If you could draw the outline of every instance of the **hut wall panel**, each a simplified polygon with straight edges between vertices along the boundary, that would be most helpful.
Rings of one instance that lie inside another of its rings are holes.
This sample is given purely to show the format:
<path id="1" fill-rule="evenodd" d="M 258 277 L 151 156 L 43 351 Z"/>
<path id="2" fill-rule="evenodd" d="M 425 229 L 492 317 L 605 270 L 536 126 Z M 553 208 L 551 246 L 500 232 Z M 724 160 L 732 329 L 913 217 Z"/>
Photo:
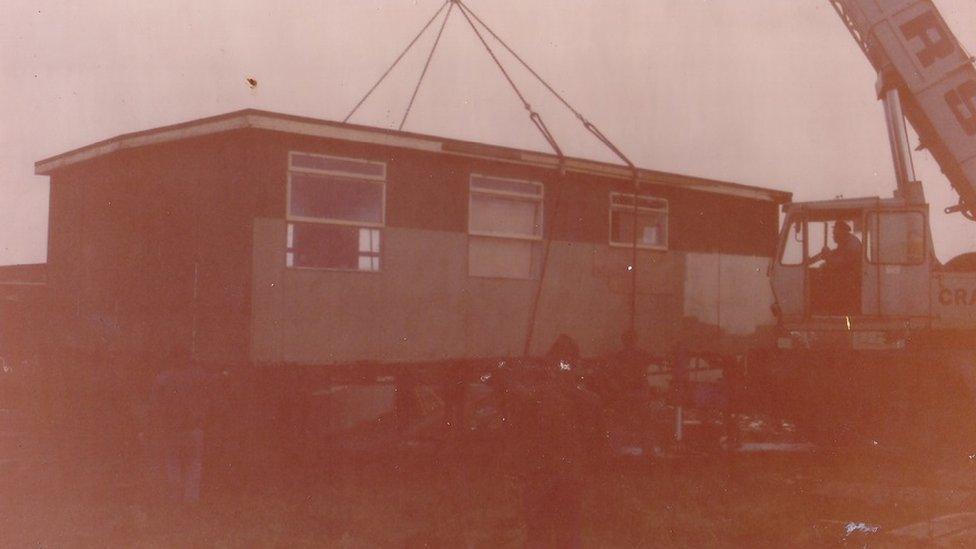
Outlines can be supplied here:
<path id="1" fill-rule="evenodd" d="M 263 218 L 255 223 L 253 355 L 257 361 L 330 364 L 363 360 L 381 362 L 438 360 L 461 357 L 521 356 L 537 279 L 518 280 L 467 276 L 466 268 L 467 236 L 452 232 L 389 228 L 384 231 L 383 270 L 378 273 L 367 273 L 285 268 L 284 254 L 285 222 Z M 622 261 L 630 252 L 592 244 L 554 242 L 551 250 L 549 273 L 540 301 L 532 354 L 542 354 L 560 332 L 573 336 L 588 355 L 606 354 L 618 348 L 620 334 L 628 325 L 629 285 L 605 263 Z M 665 350 L 673 336 L 672 325 L 682 314 L 682 254 L 640 253 L 639 329 L 644 346 Z"/>
<path id="2" fill-rule="evenodd" d="M 85 330 L 104 331 L 100 325 L 115 326 L 111 339 L 114 349 L 140 356 L 159 357 L 176 345 L 189 348 L 195 335 L 199 358 L 232 361 L 247 360 L 249 331 L 250 224 L 256 202 L 254 183 L 247 177 L 250 142 L 243 132 L 233 132 L 214 138 L 196 139 L 123 151 L 66 170 L 53 179 L 51 205 L 52 236 L 49 250 L 53 289 L 78 303 L 73 315 Z M 96 332 L 82 336 L 90 343 L 100 340 Z"/>
<path id="3" fill-rule="evenodd" d="M 471 172 L 536 181 L 545 184 L 545 237 L 553 239 L 532 352 L 540 353 L 561 332 L 574 334 L 589 355 L 616 350 L 629 310 L 631 251 L 609 246 L 609 191 L 632 192 L 629 181 L 572 173 L 561 177 L 552 170 L 487 160 L 257 130 L 237 131 L 123 151 L 59 171 L 52 177 L 49 259 L 51 285 L 65 304 L 73 302 L 79 321 L 93 331 L 83 337 L 95 341 L 99 330 L 122 330 L 120 340 L 133 349 L 157 353 L 174 342 L 188 342 L 195 336 L 200 358 L 231 362 L 249 360 L 327 363 L 357 360 L 431 360 L 450 357 L 521 354 L 544 247 L 543 242 L 534 243 L 531 280 L 468 277 L 468 183 Z M 642 192 L 668 199 L 670 251 L 638 253 L 638 324 L 645 347 L 664 348 L 673 337 L 676 321 L 697 307 L 690 292 L 710 268 L 709 257 L 743 257 L 744 270 L 774 253 L 778 215 L 776 204 L 648 183 Z M 288 150 L 384 161 L 388 165 L 386 226 L 384 230 L 381 274 L 285 269 L 284 255 Z"/>

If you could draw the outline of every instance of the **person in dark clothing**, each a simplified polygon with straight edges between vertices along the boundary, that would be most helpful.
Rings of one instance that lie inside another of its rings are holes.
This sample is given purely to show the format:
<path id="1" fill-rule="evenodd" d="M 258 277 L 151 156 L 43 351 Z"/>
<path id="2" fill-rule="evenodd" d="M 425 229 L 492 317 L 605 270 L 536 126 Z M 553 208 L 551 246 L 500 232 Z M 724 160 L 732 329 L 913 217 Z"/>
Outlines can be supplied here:
<path id="1" fill-rule="evenodd" d="M 823 277 L 826 293 L 826 312 L 833 314 L 845 314 L 856 313 L 860 308 L 861 263 L 863 250 L 861 241 L 852 232 L 852 228 L 847 222 L 839 220 L 833 226 L 832 235 L 837 247 L 830 249 L 826 248 L 808 260 L 810 265 L 823 261 Z"/>
<path id="2" fill-rule="evenodd" d="M 648 452 L 653 452 L 663 446 L 664 439 L 654 426 L 654 421 L 651 415 L 651 403 L 655 399 L 647 380 L 647 368 L 654 359 L 651 355 L 637 346 L 637 333 L 628 329 L 621 334 L 622 348 L 608 357 L 608 362 L 602 374 L 601 384 L 607 435 L 618 452 L 633 455 L 642 455 Z"/>
<path id="3" fill-rule="evenodd" d="M 852 232 L 851 226 L 846 221 L 838 221 L 833 226 L 832 235 L 836 245 L 835 249 L 826 249 L 810 258 L 809 263 L 813 264 L 821 260 L 825 261 L 825 269 L 837 271 L 846 271 L 859 270 L 861 265 L 862 243 Z"/>
<path id="4" fill-rule="evenodd" d="M 204 371 L 199 363 L 177 350 L 170 357 L 170 367 L 156 376 L 150 399 L 150 407 L 162 453 L 162 459 L 168 495 L 176 502 L 193 503 L 199 501 L 202 476 L 205 425 L 211 404 L 211 397 L 215 376 Z"/>
<path id="5" fill-rule="evenodd" d="M 580 364 L 578 347 L 569 336 L 560 335 L 543 362 L 544 376 L 530 386 L 517 386 L 513 387 L 529 405 L 523 410 L 522 427 L 520 441 L 524 454 L 524 507 L 528 547 L 579 547 L 581 543 L 582 511 L 581 480 L 584 458 L 589 454 L 588 439 L 596 430 L 587 428 L 597 414 L 600 399 L 581 385 L 576 370 Z"/>

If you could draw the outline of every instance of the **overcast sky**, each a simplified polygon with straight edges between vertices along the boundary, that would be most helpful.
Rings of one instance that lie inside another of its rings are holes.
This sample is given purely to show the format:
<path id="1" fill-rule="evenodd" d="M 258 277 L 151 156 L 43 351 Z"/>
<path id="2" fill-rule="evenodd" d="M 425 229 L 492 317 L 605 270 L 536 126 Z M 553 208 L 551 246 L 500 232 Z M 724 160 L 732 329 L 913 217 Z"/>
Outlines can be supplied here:
<path id="1" fill-rule="evenodd" d="M 790 190 L 798 200 L 890 194 L 894 184 L 881 107 L 874 95 L 875 74 L 826 0 L 466 0 L 471 7 L 641 167 Z M 114 0 L 77 2 L 4 0 L 0 20 L 0 264 L 45 261 L 48 199 L 47 177 L 33 176 L 33 161 L 121 134 L 249 107 L 340 121 L 443 0 L 228 0 L 147 2 Z M 453 13 L 405 130 L 539 150 L 547 147 L 459 13 Z M 937 251 L 942 259 L 976 247 L 976 225 L 940 212 L 956 198 L 928 153 L 917 153 L 916 164 L 932 207 Z M 433 37 L 430 31 L 351 122 L 396 128 Z M 613 160 L 563 108 L 510 62 L 514 76 L 570 155 Z M 937 0 L 937 5 L 967 50 L 976 51 L 976 1 Z M 246 81 L 250 76 L 259 82 L 253 90 Z"/>

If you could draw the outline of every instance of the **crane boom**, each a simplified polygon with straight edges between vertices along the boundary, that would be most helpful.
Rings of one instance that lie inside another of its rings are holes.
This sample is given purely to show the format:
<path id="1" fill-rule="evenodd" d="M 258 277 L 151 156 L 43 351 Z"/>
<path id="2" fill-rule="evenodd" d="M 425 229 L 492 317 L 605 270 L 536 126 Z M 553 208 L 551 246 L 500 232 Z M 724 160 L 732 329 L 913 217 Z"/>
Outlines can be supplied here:
<path id="1" fill-rule="evenodd" d="M 829 0 L 879 75 L 879 95 L 883 96 L 892 89 L 897 89 L 905 115 L 921 139 L 921 146 L 929 150 L 959 196 L 959 205 L 946 211 L 960 211 L 969 219 L 976 220 L 976 69 L 971 58 L 958 42 L 931 0 Z M 896 152 L 896 170 L 899 156 Z"/>

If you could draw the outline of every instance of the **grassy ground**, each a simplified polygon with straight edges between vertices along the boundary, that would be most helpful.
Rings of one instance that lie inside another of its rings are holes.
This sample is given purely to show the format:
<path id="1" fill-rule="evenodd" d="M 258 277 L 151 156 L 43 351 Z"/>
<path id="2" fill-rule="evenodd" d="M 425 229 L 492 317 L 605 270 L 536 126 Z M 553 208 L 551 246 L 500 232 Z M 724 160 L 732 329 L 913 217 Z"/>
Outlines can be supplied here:
<path id="1" fill-rule="evenodd" d="M 2 479 L 3 509 L 0 518 L 0 546 L 83 547 L 109 546 L 142 547 L 520 547 L 524 539 L 520 483 L 507 462 L 429 455 L 391 457 L 343 456 L 300 467 L 264 466 L 240 476 L 212 472 L 220 466 L 212 462 L 202 504 L 191 508 L 171 507 L 153 496 L 153 477 L 101 461 L 70 467 L 50 465 L 7 471 Z M 683 546 L 688 547 L 777 547 L 816 546 L 841 539 L 841 528 L 830 522 L 864 522 L 889 528 L 971 506 L 971 486 L 917 464 L 891 464 L 875 458 L 834 457 L 745 457 L 732 461 L 716 456 L 656 461 L 606 461 L 589 468 L 584 481 L 584 543 L 593 547 Z"/>

